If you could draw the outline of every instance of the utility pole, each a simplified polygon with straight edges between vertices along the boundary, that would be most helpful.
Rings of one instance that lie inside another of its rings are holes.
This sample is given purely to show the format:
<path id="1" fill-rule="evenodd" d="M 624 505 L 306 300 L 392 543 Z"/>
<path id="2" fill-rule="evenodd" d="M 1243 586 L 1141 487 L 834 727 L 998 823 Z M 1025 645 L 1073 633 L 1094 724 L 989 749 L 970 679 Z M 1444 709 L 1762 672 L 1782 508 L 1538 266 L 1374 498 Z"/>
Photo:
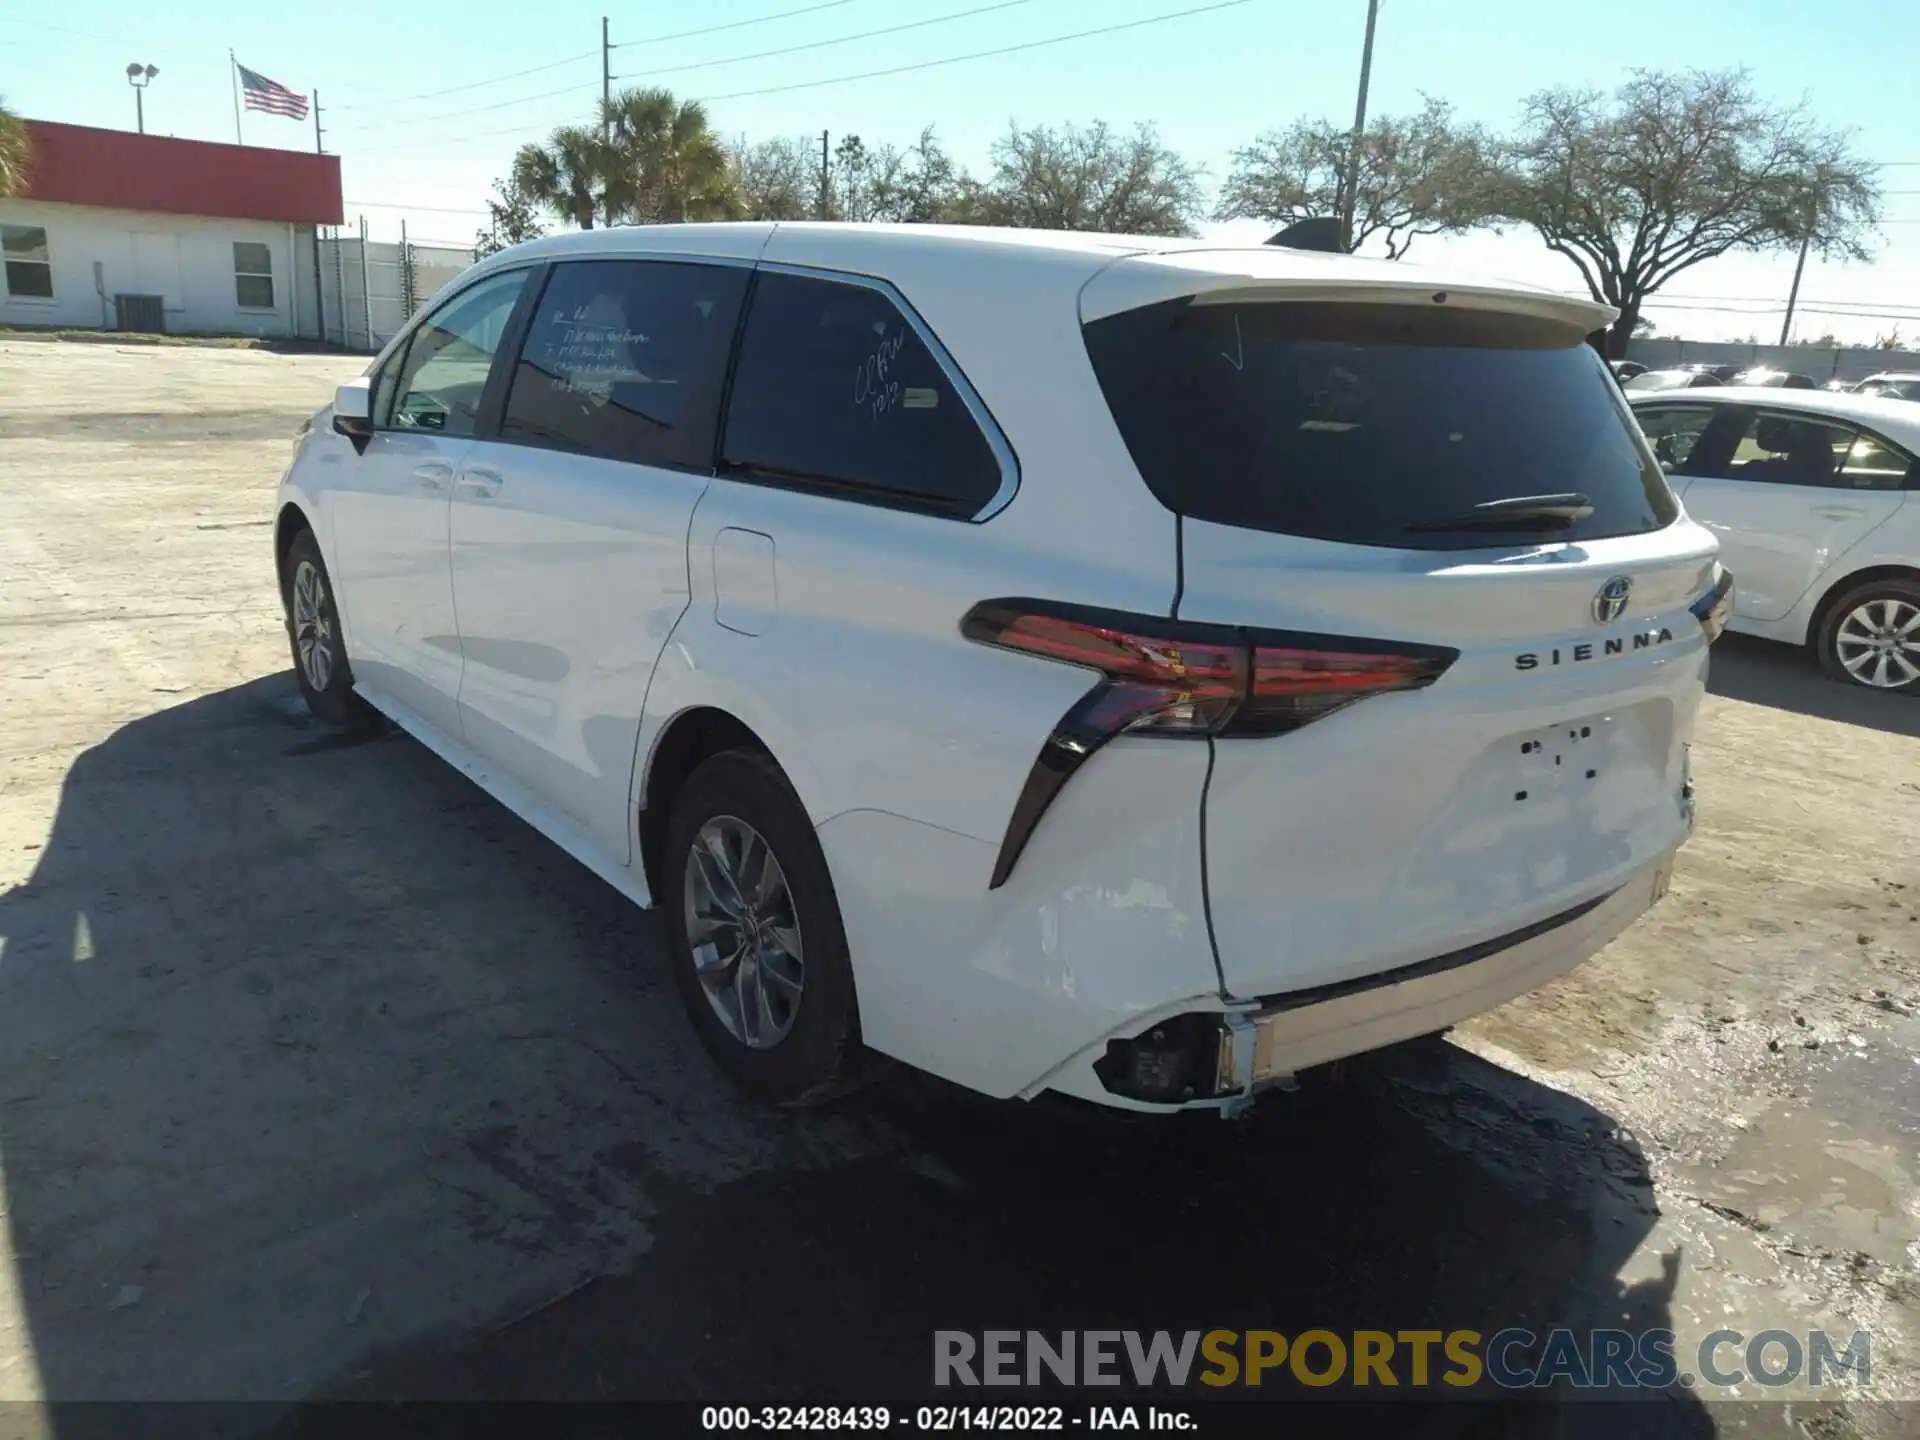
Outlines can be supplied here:
<path id="1" fill-rule="evenodd" d="M 611 48 L 608 16 L 603 16 L 601 45 L 602 57 L 603 138 L 610 141 L 611 114 L 610 107 L 611 66 L 610 61 Z"/>
<path id="2" fill-rule="evenodd" d="M 1356 207 L 1360 151 L 1364 129 L 1379 0 L 1369 0 L 1354 124 L 1349 143 L 1349 152 L 1340 190 L 1340 230 L 1342 249 L 1351 252 L 1354 215 Z"/>
<path id="3" fill-rule="evenodd" d="M 821 136 L 821 152 L 819 218 L 825 220 L 830 218 L 830 205 L 829 132 L 823 128 Z"/>
<path id="4" fill-rule="evenodd" d="M 323 345 L 326 340 L 326 334 L 320 230 L 320 226 L 316 223 L 313 228 L 313 266 L 317 340 Z M 324 154 L 323 133 L 321 122 L 321 99 L 316 86 L 313 95 L 313 109 L 315 148 L 316 154 Z"/>

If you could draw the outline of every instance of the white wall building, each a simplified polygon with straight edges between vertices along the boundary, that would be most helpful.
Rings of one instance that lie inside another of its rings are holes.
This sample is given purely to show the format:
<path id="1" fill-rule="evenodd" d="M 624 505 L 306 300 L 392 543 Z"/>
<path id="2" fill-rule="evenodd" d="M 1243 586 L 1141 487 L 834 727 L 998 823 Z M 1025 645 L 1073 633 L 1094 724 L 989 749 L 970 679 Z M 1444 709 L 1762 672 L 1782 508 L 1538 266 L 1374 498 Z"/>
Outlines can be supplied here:
<path id="1" fill-rule="evenodd" d="M 163 329 L 169 332 L 320 338 L 317 227 L 341 223 L 341 193 L 337 157 L 201 142 L 31 121 L 27 194 L 0 203 L 0 324 L 26 327 Z M 326 329 L 339 334 L 340 317 L 329 315 Z"/>

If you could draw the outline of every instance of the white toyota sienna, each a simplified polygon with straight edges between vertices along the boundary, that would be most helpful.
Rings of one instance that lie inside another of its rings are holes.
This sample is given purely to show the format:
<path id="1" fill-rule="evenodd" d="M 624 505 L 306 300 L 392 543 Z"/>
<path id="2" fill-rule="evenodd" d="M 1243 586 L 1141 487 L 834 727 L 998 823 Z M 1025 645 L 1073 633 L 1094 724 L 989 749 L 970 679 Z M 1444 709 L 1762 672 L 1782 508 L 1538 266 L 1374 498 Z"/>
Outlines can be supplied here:
<path id="1" fill-rule="evenodd" d="M 1056 1092 L 1130 1110 L 1231 1109 L 1308 1067 L 1442 1029 L 1575 967 L 1659 899 L 1692 817 L 1687 745 L 1730 588 L 1711 535 L 1688 520 L 1586 335 L 1610 312 L 1559 294 L 1320 252 L 984 229 L 753 224 L 598 230 L 535 241 L 488 258 L 450 286 L 304 429 L 280 491 L 275 550 L 299 686 L 322 720 L 351 724 L 379 711 L 639 904 L 661 907 L 674 976 L 706 1048 L 749 1091 L 793 1103 L 841 1089 L 867 1047 L 998 1098 Z"/>

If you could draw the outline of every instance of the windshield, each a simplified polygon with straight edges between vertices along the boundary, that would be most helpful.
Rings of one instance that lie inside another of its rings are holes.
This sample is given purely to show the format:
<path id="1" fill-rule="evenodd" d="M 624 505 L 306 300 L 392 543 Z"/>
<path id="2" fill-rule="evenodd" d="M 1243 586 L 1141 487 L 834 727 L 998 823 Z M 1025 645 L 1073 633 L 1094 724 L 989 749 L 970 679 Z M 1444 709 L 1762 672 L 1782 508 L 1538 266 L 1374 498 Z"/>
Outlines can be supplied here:
<path id="1" fill-rule="evenodd" d="M 1112 413 L 1147 484 L 1169 509 L 1218 523 L 1363 545 L 1452 550 L 1655 531 L 1677 518 L 1678 506 L 1600 358 L 1574 329 L 1536 319 L 1425 306 L 1289 303 L 1195 304 L 1183 299 L 1121 313 L 1084 326 L 1088 350 Z M 1478 507 L 1529 497 L 1578 495 L 1592 510 L 1576 519 L 1514 509 L 1510 524 L 1489 527 Z M 1449 523 L 1478 514 L 1484 522 L 1459 530 Z"/>

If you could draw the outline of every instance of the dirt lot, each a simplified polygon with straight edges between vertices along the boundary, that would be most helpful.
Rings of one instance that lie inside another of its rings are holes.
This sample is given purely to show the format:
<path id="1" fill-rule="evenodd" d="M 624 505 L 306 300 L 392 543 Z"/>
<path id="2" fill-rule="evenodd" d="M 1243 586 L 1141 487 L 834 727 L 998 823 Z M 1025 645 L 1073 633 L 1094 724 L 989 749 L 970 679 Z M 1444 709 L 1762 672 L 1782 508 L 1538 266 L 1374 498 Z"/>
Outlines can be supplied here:
<path id="1" fill-rule="evenodd" d="M 297 421 L 362 361 L 253 352 L 0 341 L 0 1221 L 0 1399 L 619 1396 L 871 1398 L 925 1387 L 934 1328 L 1499 1327 L 1556 1323 L 1672 1327 L 1684 1358 L 1711 1329 L 1873 1331 L 1871 1387 L 1760 1406 L 1677 1392 L 1593 1433 L 1897 1436 L 1919 1426 L 1920 1320 L 1920 703 L 1838 689 L 1787 650 L 1734 639 L 1722 647 L 1695 752 L 1702 822 L 1662 906 L 1574 977 L 1471 1026 L 1440 1066 L 1277 1099 L 1239 1125 L 1114 1126 L 977 1103 L 898 1075 L 827 1115 L 757 1111 L 716 1083 L 661 973 L 652 923 L 415 744 L 392 736 L 345 744 L 308 726 L 290 681 L 269 560 L 271 495 Z M 1575 1405 L 1525 1434 L 1576 1432 Z"/>

